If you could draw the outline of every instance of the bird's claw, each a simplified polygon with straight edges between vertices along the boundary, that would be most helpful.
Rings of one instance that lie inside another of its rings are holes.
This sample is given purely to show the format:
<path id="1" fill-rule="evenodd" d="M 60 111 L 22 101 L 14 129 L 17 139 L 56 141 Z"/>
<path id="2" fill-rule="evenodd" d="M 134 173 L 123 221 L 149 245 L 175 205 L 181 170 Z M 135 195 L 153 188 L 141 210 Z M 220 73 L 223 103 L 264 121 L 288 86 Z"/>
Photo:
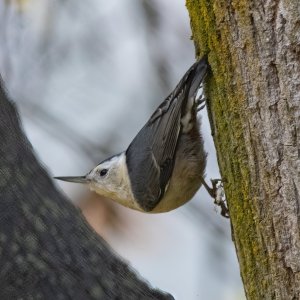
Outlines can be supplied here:
<path id="1" fill-rule="evenodd" d="M 203 93 L 204 92 L 202 92 L 199 97 L 195 100 L 195 104 L 197 108 L 197 110 L 196 108 L 197 112 L 201 111 L 206 105 L 206 99 Z"/>
<path id="2" fill-rule="evenodd" d="M 214 204 L 220 207 L 221 207 L 221 215 L 226 218 L 229 218 L 229 212 L 226 201 L 223 185 L 221 179 L 211 179 L 212 187 L 212 192 L 214 200 Z"/>
<path id="3" fill-rule="evenodd" d="M 208 185 L 202 177 L 202 183 L 205 188 L 212 198 L 214 198 L 214 202 L 217 206 L 221 207 L 221 215 L 226 218 L 229 218 L 229 211 L 227 206 L 226 201 L 225 195 L 221 179 L 211 179 L 212 187 L 212 188 L 208 186 Z"/>

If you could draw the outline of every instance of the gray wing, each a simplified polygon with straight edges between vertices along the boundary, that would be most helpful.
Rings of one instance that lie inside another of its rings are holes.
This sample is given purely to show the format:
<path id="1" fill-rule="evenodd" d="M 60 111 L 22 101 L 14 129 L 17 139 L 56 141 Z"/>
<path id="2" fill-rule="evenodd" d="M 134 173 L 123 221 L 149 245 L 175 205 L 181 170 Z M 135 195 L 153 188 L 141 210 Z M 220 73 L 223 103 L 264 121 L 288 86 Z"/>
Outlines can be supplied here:
<path id="1" fill-rule="evenodd" d="M 175 160 L 177 144 L 181 128 L 181 116 L 185 109 L 188 98 L 192 96 L 195 97 L 198 88 L 206 73 L 207 67 L 206 61 L 201 60 L 193 65 L 170 95 L 157 109 L 153 114 L 150 119 L 133 140 L 126 152 L 126 159 L 129 176 L 133 193 L 136 200 L 145 211 L 151 211 L 158 203 L 163 196 L 165 192 L 171 177 Z M 201 71 L 199 75 L 199 65 L 201 62 Z M 195 83 L 195 77 L 197 82 Z"/>
<path id="2" fill-rule="evenodd" d="M 172 102 L 167 111 L 153 121 L 147 123 L 132 142 L 127 150 L 126 155 L 128 171 L 134 196 L 142 208 L 147 211 L 152 210 L 156 205 L 163 194 L 172 172 L 174 163 L 174 156 L 180 129 L 180 114 L 181 108 L 178 104 L 178 99 Z"/>

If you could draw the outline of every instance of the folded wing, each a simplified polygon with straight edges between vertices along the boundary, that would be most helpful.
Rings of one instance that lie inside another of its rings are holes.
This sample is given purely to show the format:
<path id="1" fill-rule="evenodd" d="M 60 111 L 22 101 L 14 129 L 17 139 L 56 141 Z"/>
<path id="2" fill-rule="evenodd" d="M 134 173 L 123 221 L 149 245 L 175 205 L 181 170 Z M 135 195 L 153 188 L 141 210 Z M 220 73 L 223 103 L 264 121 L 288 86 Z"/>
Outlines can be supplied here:
<path id="1" fill-rule="evenodd" d="M 184 114 L 188 99 L 191 97 L 195 98 L 199 86 L 205 76 L 208 67 L 206 59 L 202 59 L 190 68 L 179 83 L 175 89 L 163 103 L 158 107 L 149 120 L 137 135 L 129 146 L 126 152 L 126 157 L 129 176 L 133 193 L 136 200 L 145 211 L 151 211 L 158 203 L 166 191 L 171 177 L 174 165 L 176 153 L 176 149 L 181 129 L 181 116 Z"/>

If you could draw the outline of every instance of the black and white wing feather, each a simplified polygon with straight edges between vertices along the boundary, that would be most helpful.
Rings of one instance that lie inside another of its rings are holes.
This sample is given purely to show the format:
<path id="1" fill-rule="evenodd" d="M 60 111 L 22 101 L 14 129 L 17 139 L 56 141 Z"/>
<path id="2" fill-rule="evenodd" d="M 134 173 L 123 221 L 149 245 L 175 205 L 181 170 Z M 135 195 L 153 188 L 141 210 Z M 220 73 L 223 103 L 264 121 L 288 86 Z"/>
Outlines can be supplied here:
<path id="1" fill-rule="evenodd" d="M 126 160 L 129 176 L 134 197 L 144 211 L 150 211 L 156 206 L 165 193 L 173 171 L 176 153 L 176 148 L 181 128 L 181 117 L 185 110 L 188 101 L 191 97 L 195 98 L 199 86 L 206 74 L 208 67 L 206 59 L 203 58 L 192 66 L 184 76 L 175 89 L 159 107 L 158 107 L 149 120 L 137 135 L 129 146 L 126 152 Z"/>

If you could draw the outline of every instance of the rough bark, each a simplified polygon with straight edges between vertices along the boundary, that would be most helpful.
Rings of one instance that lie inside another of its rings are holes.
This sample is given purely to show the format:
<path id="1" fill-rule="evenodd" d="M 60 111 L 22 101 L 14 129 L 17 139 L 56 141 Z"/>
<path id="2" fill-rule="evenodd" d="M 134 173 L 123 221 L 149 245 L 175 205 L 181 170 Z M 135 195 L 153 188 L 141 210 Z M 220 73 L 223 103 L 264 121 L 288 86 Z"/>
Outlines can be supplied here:
<path id="1" fill-rule="evenodd" d="M 0 154 L 0 299 L 81 299 L 174 299 L 169 295 L 152 289 L 131 270 L 88 225 L 79 211 L 55 189 L 51 179 L 35 158 L 31 147 L 20 127 L 15 107 L 8 100 L 0 85 L 0 137 L 1 141 Z"/>
<path id="2" fill-rule="evenodd" d="M 300 209 L 300 119 L 300 2 L 295 0 L 232 0 L 187 0 L 187 7 L 190 14 L 192 31 L 197 55 L 208 53 L 213 74 L 208 78 L 206 90 L 209 101 L 209 111 L 214 139 L 217 151 L 219 164 L 224 183 L 231 217 L 232 233 L 240 265 L 241 274 L 248 299 L 300 299 L 300 237 L 299 233 Z"/>

